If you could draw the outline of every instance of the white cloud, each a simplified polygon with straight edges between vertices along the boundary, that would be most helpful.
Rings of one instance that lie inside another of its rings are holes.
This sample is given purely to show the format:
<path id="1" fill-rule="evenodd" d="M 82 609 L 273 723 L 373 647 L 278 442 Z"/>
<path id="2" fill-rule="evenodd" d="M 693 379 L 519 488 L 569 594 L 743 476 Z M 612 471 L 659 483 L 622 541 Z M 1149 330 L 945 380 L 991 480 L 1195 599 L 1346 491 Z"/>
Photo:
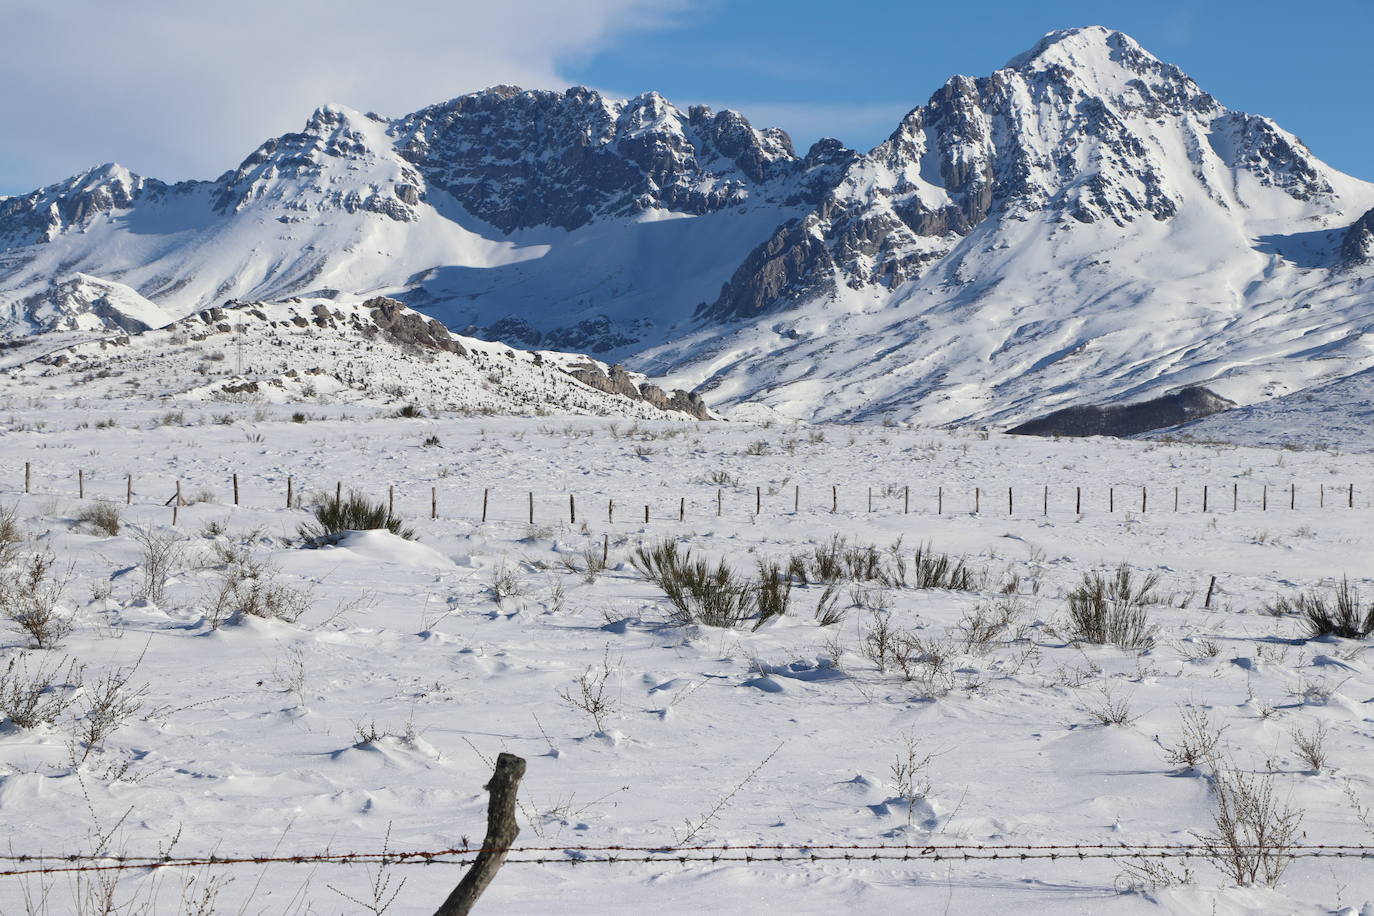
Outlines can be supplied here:
<path id="1" fill-rule="evenodd" d="M 6 39 L 0 61 L 0 193 L 28 190 L 102 161 L 117 160 L 139 172 L 161 178 L 212 177 L 235 165 L 264 138 L 300 127 L 315 106 L 330 101 L 393 115 L 497 83 L 561 89 L 568 82 L 559 69 L 636 31 L 670 26 L 688 0 L 241 0 L 0 0 Z"/>

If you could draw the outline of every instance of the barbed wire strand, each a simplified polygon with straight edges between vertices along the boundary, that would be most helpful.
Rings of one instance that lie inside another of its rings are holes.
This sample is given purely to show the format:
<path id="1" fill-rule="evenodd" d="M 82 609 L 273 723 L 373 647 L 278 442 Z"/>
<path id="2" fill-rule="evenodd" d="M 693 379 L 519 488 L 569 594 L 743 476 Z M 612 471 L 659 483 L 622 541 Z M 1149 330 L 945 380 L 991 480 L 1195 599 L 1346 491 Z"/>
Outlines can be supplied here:
<path id="1" fill-rule="evenodd" d="M 1197 844 L 1072 844 L 1060 845 L 976 844 L 910 845 L 776 844 L 726 845 L 676 847 L 615 846 L 509 847 L 506 864 L 676 864 L 736 862 L 750 863 L 908 861 L 1071 861 L 1137 859 L 1181 859 L 1212 856 L 1227 850 L 1268 848 L 1283 858 L 1341 858 L 1374 859 L 1374 845 L 1305 844 L 1276 849 L 1249 843 L 1240 846 Z M 478 852 L 489 851 L 478 847 L 460 847 L 443 850 L 364 853 L 184 857 L 93 855 L 0 855 L 0 860 L 21 863 L 63 862 L 67 865 L 1 870 L 0 877 L 63 873 L 229 866 L 251 864 L 302 864 L 309 863 L 407 865 L 470 865 Z M 554 852 L 562 855 L 529 855 Z"/>

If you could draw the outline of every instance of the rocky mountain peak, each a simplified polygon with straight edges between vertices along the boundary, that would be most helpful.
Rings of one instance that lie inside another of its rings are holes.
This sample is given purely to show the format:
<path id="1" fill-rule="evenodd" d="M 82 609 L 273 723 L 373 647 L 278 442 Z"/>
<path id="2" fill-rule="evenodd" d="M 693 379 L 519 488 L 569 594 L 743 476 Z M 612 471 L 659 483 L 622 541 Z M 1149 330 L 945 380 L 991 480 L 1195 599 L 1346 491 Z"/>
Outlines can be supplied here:
<path id="1" fill-rule="evenodd" d="M 1347 229 L 1343 237 L 1341 249 L 1341 260 L 1347 267 L 1374 262 L 1374 209 L 1371 209 Z"/>

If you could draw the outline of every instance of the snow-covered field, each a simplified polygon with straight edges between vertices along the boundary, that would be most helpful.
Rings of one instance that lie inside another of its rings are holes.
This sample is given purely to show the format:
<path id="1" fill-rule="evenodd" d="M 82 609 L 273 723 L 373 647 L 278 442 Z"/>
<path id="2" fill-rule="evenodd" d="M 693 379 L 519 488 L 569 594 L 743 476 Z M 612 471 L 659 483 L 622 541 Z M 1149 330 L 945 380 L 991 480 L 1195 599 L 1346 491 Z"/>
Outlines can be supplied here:
<path id="1" fill-rule="evenodd" d="M 1266 614 L 1264 604 L 1347 576 L 1374 595 L 1368 564 L 1374 497 L 1370 455 L 1155 442 L 1029 439 L 923 429 L 613 422 L 602 418 L 389 418 L 365 407 L 307 407 L 308 423 L 290 422 L 295 407 L 133 405 L 90 401 L 58 408 L 17 399 L 0 406 L 0 499 L 27 532 L 20 559 L 48 550 L 71 576 L 58 607 L 76 626 L 57 648 L 31 651 L 17 629 L 5 632 L 2 671 L 62 670 L 45 699 L 72 701 L 50 724 L 0 727 L 0 797 L 11 853 L 264 854 L 381 850 L 438 850 L 482 839 L 490 761 L 501 750 L 525 756 L 520 842 L 571 860 L 567 847 L 690 845 L 1176 844 L 1214 829 L 1208 770 L 1168 762 L 1187 712 L 1221 729 L 1221 765 L 1271 780 L 1279 805 L 1302 810 L 1302 843 L 1371 844 L 1359 807 L 1374 805 L 1371 657 L 1364 642 L 1306 638 L 1298 619 Z M 1374 876 L 1360 859 L 1299 858 L 1275 888 L 1238 888 L 1211 863 L 1194 859 L 1192 884 L 1141 890 L 1115 860 L 675 862 L 505 866 L 478 908 L 493 912 L 1333 913 L 1374 911 Z M 843 621 L 823 627 L 814 618 L 824 585 L 794 586 L 789 611 L 756 629 L 671 626 L 665 597 L 628 563 L 633 547 L 667 538 L 752 576 L 757 560 L 809 555 L 835 535 L 876 548 L 889 573 L 923 544 L 967 560 L 977 579 L 971 592 L 843 580 L 830 596 Z M 121 874 L 116 897 L 159 913 L 190 912 L 218 876 L 217 913 L 367 913 L 377 872 L 364 866 L 283 864 Z M 1125 563 L 1159 577 L 1155 647 L 1136 652 L 1068 640 L 1065 595 L 1086 574 Z M 394 501 L 418 539 L 364 532 L 324 549 L 303 549 L 297 530 L 312 514 L 284 507 L 287 477 L 306 503 L 337 485 Z M 309 605 L 296 622 L 233 616 L 212 625 L 226 564 L 259 564 L 259 578 Z M 388 868 L 390 913 L 431 913 L 463 873 L 456 864 Z M 0 912 L 80 912 L 75 878 L 0 877 Z M 879 666 L 862 650 L 880 621 L 948 656 L 945 665 Z M 133 710 L 89 749 L 76 738 L 105 676 L 121 670 Z M 161 601 L 146 598 L 148 534 L 176 553 Z M 1316 771 L 1298 758 L 1291 735 L 1325 729 L 1326 764 Z M 76 518 L 108 497 L 122 516 L 118 536 Z M 981 646 L 966 633 L 981 608 L 1013 619 Z M 610 568 L 592 580 L 574 568 L 608 536 Z M 575 704 L 582 676 L 606 706 L 601 726 Z M 1099 724 L 1109 699 L 1129 706 L 1128 725 Z M 170 528 L 176 480 L 189 501 Z"/>

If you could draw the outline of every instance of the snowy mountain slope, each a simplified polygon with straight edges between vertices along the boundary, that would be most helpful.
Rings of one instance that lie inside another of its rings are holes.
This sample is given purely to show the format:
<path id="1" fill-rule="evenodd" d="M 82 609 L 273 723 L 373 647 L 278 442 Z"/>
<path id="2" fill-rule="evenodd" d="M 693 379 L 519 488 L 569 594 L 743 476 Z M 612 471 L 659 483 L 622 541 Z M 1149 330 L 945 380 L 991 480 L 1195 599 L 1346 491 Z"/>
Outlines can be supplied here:
<path id="1" fill-rule="evenodd" d="M 1367 369 L 1344 377 L 1266 401 L 1225 411 L 1149 437 L 1167 436 L 1205 441 L 1221 441 L 1247 445 L 1339 448 L 1344 451 L 1374 452 L 1374 369 Z"/>
<path id="2" fill-rule="evenodd" d="M 710 306 L 697 333 L 646 354 L 636 365 L 708 389 L 717 404 L 756 398 L 796 415 L 851 419 L 890 414 L 935 422 L 1010 422 L 1073 403 L 1149 396 L 1180 385 L 1203 384 L 1237 401 L 1250 401 L 1374 363 L 1365 338 L 1374 297 L 1374 272 L 1357 262 L 1365 237 L 1354 224 L 1374 204 L 1374 187 L 1324 166 L 1296 139 L 1265 118 L 1229 111 L 1175 67 L 1159 62 L 1123 34 L 1089 27 L 1056 32 L 985 80 L 957 77 L 906 118 L 889 140 L 858 161 L 822 205 L 754 251 Z"/>
<path id="3" fill-rule="evenodd" d="M 236 299 L 276 299 L 299 295 L 395 293 L 459 329 L 502 323 L 517 343 L 553 345 L 571 342 L 604 352 L 665 335 L 667 327 L 714 293 L 743 255 L 783 219 L 819 199 L 848 152 L 830 143 L 807 160 L 795 157 L 785 133 L 753 130 L 738 114 L 695 107 L 684 114 L 655 94 L 618 102 L 579 87 L 564 93 L 520 91 L 502 87 L 460 98 L 392 122 L 334 105 L 318 109 L 301 132 L 271 139 L 219 180 L 167 185 L 110 164 L 0 205 L 0 331 L 27 333 L 21 306 L 45 295 L 51 279 L 80 271 L 129 286 L 177 316 Z M 682 219 L 716 215 L 729 210 L 728 220 Z"/>
<path id="4" fill-rule="evenodd" d="M 620 102 L 583 88 L 554 92 L 495 87 L 390 120 L 332 105 L 318 110 L 302 131 L 270 140 L 219 180 L 167 185 L 111 165 L 0 204 L 0 335 L 29 333 L 29 313 L 55 310 L 54 290 L 77 272 L 126 286 L 176 317 L 235 300 L 392 295 L 462 333 L 521 346 L 592 352 L 692 390 L 699 386 L 722 408 L 757 400 L 790 417 L 1010 424 L 1071 405 L 1146 399 L 1197 384 L 1244 404 L 1374 366 L 1368 335 L 1374 294 L 1374 186 L 1337 172 L 1269 119 L 1229 110 L 1175 66 L 1159 61 L 1122 33 L 1093 27 L 1054 32 L 987 78 L 954 77 L 866 156 L 824 140 L 800 158 L 781 131 L 753 129 L 738 113 L 676 108 L 653 92 Z"/>
<path id="5" fill-rule="evenodd" d="M 505 414 L 555 413 L 666 419 L 708 416 L 700 400 L 680 391 L 669 394 L 620 369 L 575 354 L 513 350 L 503 345 L 453 336 L 441 324 L 386 298 L 339 303 L 323 299 L 244 304 L 206 310 L 155 330 L 82 341 L 0 368 L 0 394 L 86 399 L 134 396 L 191 401 L 269 403 L 342 403 Z"/>

